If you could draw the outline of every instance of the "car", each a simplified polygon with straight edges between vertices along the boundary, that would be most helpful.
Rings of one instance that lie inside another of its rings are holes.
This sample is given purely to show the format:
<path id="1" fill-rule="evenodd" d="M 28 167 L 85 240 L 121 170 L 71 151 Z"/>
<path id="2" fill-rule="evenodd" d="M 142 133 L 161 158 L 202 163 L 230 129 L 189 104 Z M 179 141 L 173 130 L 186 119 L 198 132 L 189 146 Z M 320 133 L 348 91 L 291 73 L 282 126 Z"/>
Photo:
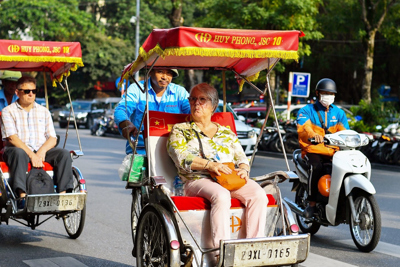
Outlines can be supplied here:
<path id="1" fill-rule="evenodd" d="M 121 97 L 108 97 L 104 98 L 97 98 L 93 100 L 100 102 L 105 110 L 107 116 L 113 116 L 114 110 L 115 108 L 121 100 Z"/>
<path id="2" fill-rule="evenodd" d="M 37 103 L 45 107 L 46 107 L 46 102 L 45 98 L 36 98 L 35 101 Z"/>
<path id="3" fill-rule="evenodd" d="M 238 138 L 244 151 L 247 156 L 251 156 L 253 153 L 257 140 L 257 136 L 255 130 L 251 127 L 240 120 L 234 110 L 228 105 L 226 105 L 226 111 L 232 113 L 234 117 L 235 125 Z M 222 112 L 223 110 L 223 101 L 221 100 L 216 110 L 216 112 Z"/>
<path id="4" fill-rule="evenodd" d="M 89 130 L 93 125 L 94 120 L 100 117 L 105 115 L 105 110 L 102 103 L 96 100 L 72 100 L 72 106 L 76 117 L 70 117 L 70 123 L 72 123 L 75 119 L 78 127 L 82 125 Z M 70 116 L 71 105 L 69 103 L 59 112 L 58 116 L 59 124 L 60 128 L 66 128 L 68 124 L 68 120 Z"/>
<path id="5" fill-rule="evenodd" d="M 58 105 L 58 107 L 54 105 L 49 105 L 49 108 L 51 115 L 53 121 L 57 121 L 58 119 L 58 114 L 61 109 Z M 36 98 L 35 101 L 36 102 L 41 105 L 45 107 L 46 107 L 46 102 L 45 98 Z"/>

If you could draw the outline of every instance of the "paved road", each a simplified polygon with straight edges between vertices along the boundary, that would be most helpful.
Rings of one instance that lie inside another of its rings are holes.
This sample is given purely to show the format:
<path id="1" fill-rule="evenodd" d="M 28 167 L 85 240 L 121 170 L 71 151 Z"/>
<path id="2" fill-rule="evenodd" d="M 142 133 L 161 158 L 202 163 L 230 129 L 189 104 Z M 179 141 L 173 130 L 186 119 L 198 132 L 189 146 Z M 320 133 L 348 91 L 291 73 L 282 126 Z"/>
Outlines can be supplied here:
<path id="1" fill-rule="evenodd" d="M 86 224 L 82 234 L 76 241 L 68 238 L 62 223 L 54 219 L 49 220 L 35 230 L 30 229 L 13 221 L 8 226 L 4 224 L 0 225 L 0 267 L 50 266 L 135 266 L 135 260 L 131 255 L 132 244 L 130 230 L 130 192 L 124 188 L 125 184 L 119 180 L 117 170 L 124 156 L 123 150 L 124 144 L 123 139 L 112 137 L 98 137 L 90 136 L 89 131 L 82 129 L 80 133 L 85 156 L 74 161 L 75 165 L 80 168 L 87 182 L 88 191 Z M 400 188 L 399 169 L 392 169 L 385 167 L 374 166 L 372 180 L 378 192 L 376 197 L 381 209 L 383 230 L 381 241 L 375 251 L 367 254 L 359 252 L 352 242 L 348 226 L 342 225 L 337 227 L 321 228 L 317 235 L 312 238 L 310 255 L 306 262 L 299 265 L 308 267 L 319 266 L 400 266 L 400 217 L 400 207 L 396 204 L 399 199 L 398 188 Z M 262 156 L 256 156 L 252 170 L 252 175 L 258 175 L 286 168 L 284 162 L 280 157 Z M 69 139 L 66 147 L 70 150 L 79 148 L 72 127 L 69 131 Z M 283 195 L 293 198 L 294 194 L 290 192 L 290 183 L 286 182 L 281 185 Z M 62 140 L 60 146 L 64 145 Z M 61 133 L 60 129 L 56 130 Z"/>

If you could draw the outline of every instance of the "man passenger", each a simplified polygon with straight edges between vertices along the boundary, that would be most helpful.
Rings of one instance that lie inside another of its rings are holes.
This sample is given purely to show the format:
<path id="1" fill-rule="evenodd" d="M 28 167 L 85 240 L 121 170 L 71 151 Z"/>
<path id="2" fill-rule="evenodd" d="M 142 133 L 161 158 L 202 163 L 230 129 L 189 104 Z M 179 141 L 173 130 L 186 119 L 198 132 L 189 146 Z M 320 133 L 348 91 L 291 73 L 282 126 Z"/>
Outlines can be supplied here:
<path id="1" fill-rule="evenodd" d="M 18 100 L 10 105 L 4 108 L 1 115 L 2 121 L 1 128 L 3 140 L 6 139 L 6 145 L 3 157 L 9 167 L 11 176 L 10 183 L 12 188 L 19 198 L 17 203 L 19 209 L 24 208 L 25 204 L 27 171 L 29 162 L 31 162 L 33 168 L 44 168 L 44 160 L 54 166 L 54 175 L 53 179 L 54 183 L 57 187 L 57 192 L 64 193 L 73 189 L 72 161 L 69 151 L 64 149 L 55 147 L 57 139 L 56 134 L 49 110 L 35 102 L 36 92 L 37 94 L 36 81 L 33 77 L 21 77 L 16 84 Z"/>

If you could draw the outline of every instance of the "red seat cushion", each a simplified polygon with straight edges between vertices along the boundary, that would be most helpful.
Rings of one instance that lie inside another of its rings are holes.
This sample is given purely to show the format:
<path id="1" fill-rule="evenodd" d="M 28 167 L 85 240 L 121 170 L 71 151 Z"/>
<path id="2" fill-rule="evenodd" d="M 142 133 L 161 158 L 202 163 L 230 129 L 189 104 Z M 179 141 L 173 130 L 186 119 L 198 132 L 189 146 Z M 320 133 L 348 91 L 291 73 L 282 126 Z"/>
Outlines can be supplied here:
<path id="1" fill-rule="evenodd" d="M 187 210 L 207 210 L 211 209 L 211 205 L 209 201 L 207 199 L 200 197 L 175 196 L 170 197 L 174 202 L 177 208 L 182 211 Z M 231 201 L 231 208 L 244 208 L 245 206 L 237 199 L 232 198 Z M 267 194 L 268 199 L 269 201 L 268 206 L 275 206 L 276 202 L 274 198 L 271 194 Z"/>
<path id="2" fill-rule="evenodd" d="M 0 166 L 3 173 L 8 173 L 9 171 L 9 167 L 7 165 L 4 161 L 0 161 Z M 49 163 L 45 162 L 44 163 L 44 170 L 47 171 L 52 171 L 53 169 L 53 168 Z M 31 169 L 32 167 L 30 162 L 28 165 L 28 173 Z"/>

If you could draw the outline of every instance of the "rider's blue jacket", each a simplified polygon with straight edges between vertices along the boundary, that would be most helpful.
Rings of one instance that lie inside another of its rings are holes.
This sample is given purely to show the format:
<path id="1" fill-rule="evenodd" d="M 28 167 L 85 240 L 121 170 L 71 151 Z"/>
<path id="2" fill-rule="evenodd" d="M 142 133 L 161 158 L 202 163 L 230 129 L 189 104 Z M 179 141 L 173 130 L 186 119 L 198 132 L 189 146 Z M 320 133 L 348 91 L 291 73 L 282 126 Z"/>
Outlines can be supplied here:
<path id="1" fill-rule="evenodd" d="M 0 112 L 4 107 L 8 106 L 8 103 L 4 92 L 4 88 L 3 87 L 0 91 Z M 14 94 L 12 99 L 12 103 L 14 103 L 18 98 L 19 97 L 15 94 Z"/>
<path id="2" fill-rule="evenodd" d="M 156 94 L 151 85 L 150 79 L 148 80 L 149 96 L 149 110 L 160 111 L 171 113 L 183 113 L 187 114 L 190 113 L 190 107 L 188 99 L 189 95 L 185 88 L 174 83 L 170 83 L 161 98 L 161 100 L 157 100 Z M 146 94 L 141 91 L 136 84 L 132 84 L 127 90 L 127 105 L 125 108 L 125 95 L 122 96 L 121 100 L 115 109 L 114 116 L 115 123 L 119 126 L 122 121 L 129 120 L 134 124 L 137 129 L 139 129 L 146 104 Z M 140 154 L 145 154 L 143 135 L 140 135 L 138 140 L 137 153 Z M 126 148 L 126 153 L 128 154 L 132 153 L 132 149 L 127 141 Z M 144 81 L 140 81 L 139 83 L 144 89 Z"/>
<path id="3" fill-rule="evenodd" d="M 297 127 L 300 147 L 301 147 L 303 156 L 307 153 L 314 153 L 324 155 L 332 156 L 335 151 L 335 147 L 328 147 L 321 143 L 317 145 L 312 145 L 308 139 L 313 137 L 317 134 L 323 136 L 325 135 L 325 131 L 321 123 L 317 111 L 321 114 L 322 120 L 329 132 L 334 133 L 342 130 L 349 129 L 347 118 L 343 110 L 332 104 L 327 108 L 322 105 L 318 100 L 316 104 L 308 104 L 299 110 L 297 118 Z"/>

